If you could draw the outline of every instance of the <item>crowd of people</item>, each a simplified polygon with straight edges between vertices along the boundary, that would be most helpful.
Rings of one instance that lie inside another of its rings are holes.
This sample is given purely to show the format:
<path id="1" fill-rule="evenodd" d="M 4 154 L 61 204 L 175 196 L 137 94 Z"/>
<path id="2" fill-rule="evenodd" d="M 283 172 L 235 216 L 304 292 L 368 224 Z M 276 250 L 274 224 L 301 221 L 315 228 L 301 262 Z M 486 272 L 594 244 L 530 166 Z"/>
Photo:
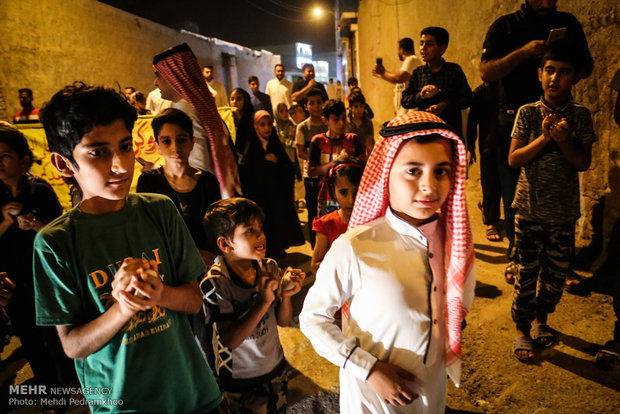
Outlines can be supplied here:
<path id="1" fill-rule="evenodd" d="M 372 111 L 355 78 L 348 79 L 346 97 L 340 82 L 317 83 L 312 63 L 303 66 L 301 80 L 288 81 L 284 65 L 278 63 L 263 93 L 256 75 L 230 93 L 214 77 L 214 66 L 200 66 L 188 44 L 178 45 L 153 57 L 156 89 L 147 95 L 128 86 L 123 92 L 77 82 L 60 89 L 40 110 L 34 106 L 32 89 L 19 89 L 21 109 L 13 118 L 14 123 L 43 123 L 53 166 L 76 191 L 73 208 L 63 214 L 52 186 L 28 172 L 35 159 L 23 134 L 7 123 L 0 125 L 0 305 L 9 317 L 38 383 L 51 387 L 80 384 L 84 389 L 110 389 L 106 395 L 84 394 L 94 412 L 245 413 L 286 412 L 288 368 L 276 326 L 288 326 L 293 318 L 292 297 L 302 291 L 306 274 L 301 270 L 277 265 L 289 247 L 309 242 L 313 250 L 310 267 L 315 279 L 306 296 L 298 323 L 319 354 L 340 367 L 340 405 L 342 413 L 444 412 L 448 377 L 460 384 L 461 335 L 474 295 L 474 249 L 464 194 L 468 165 L 475 161 L 478 140 L 483 198 L 481 205 L 488 241 L 509 240 L 505 281 L 515 286 L 511 312 L 517 335 L 511 350 L 519 361 L 530 362 L 537 348 L 553 347 L 556 332 L 547 324 L 566 287 L 580 283 L 573 270 L 575 224 L 580 215 L 578 172 L 588 170 L 596 137 L 589 109 L 573 101 L 572 86 L 591 74 L 594 62 L 581 26 L 573 15 L 557 11 L 554 0 L 527 0 L 520 10 L 495 20 L 485 38 L 480 68 L 483 83 L 472 92 L 460 65 L 442 59 L 450 41 L 447 29 L 432 26 L 420 31 L 418 60 L 412 38 L 398 40 L 399 71 L 389 72 L 378 58 L 371 74 L 394 85 L 394 117 L 375 135 Z M 138 115 L 154 114 L 151 125 L 163 166 L 143 163 L 135 193 L 130 192 L 135 162 L 131 132 Z M 596 356 L 597 366 L 608 370 L 620 365 L 620 322 L 616 323 L 614 337 Z M 614 117 L 620 126 L 620 69 L 610 87 L 619 92 Z M 230 108 L 235 128 L 230 131 L 216 108 Z M 308 216 L 305 236 L 297 212 L 305 207 Z M 295 182 L 303 182 L 305 200 L 296 200 Z M 43 406 L 43 413 L 61 412 L 68 407 Z M 618 315 L 620 282 L 614 292 L 614 308 Z M 461 110 L 470 108 L 465 134 Z M 500 198 L 503 202 L 504 232 L 500 226 Z"/>

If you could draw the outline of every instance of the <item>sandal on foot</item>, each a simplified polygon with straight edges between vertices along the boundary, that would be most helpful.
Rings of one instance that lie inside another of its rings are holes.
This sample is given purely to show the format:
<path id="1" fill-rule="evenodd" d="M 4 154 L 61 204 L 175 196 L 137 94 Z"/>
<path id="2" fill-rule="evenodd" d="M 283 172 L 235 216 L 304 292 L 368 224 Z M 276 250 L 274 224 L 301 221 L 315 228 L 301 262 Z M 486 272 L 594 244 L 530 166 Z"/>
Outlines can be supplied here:
<path id="1" fill-rule="evenodd" d="M 601 369 L 606 370 L 612 370 L 620 366 L 620 342 L 612 341 L 608 341 L 603 348 L 598 351 L 596 355 L 595 365 Z"/>
<path id="2" fill-rule="evenodd" d="M 548 325 L 544 324 L 533 324 L 531 332 L 531 336 L 535 344 L 540 347 L 544 348 L 548 348 L 554 345 L 555 341 L 555 336 Z"/>
<path id="3" fill-rule="evenodd" d="M 486 229 L 486 236 L 487 240 L 495 242 L 500 242 L 502 239 L 501 233 L 500 233 L 495 225 L 488 225 Z"/>
<path id="4" fill-rule="evenodd" d="M 522 335 L 523 336 L 518 336 L 515 340 L 513 344 L 512 351 L 516 358 L 520 361 L 526 363 L 530 361 L 533 357 L 534 351 L 532 339 L 528 336 Z M 529 351 L 532 355 L 527 357 L 522 357 L 519 355 L 519 351 Z"/>
<path id="5" fill-rule="evenodd" d="M 515 261 L 511 261 L 507 266 L 505 270 L 505 274 L 504 274 L 506 282 L 512 286 L 515 282 L 516 277 L 518 270 L 518 266 Z"/>

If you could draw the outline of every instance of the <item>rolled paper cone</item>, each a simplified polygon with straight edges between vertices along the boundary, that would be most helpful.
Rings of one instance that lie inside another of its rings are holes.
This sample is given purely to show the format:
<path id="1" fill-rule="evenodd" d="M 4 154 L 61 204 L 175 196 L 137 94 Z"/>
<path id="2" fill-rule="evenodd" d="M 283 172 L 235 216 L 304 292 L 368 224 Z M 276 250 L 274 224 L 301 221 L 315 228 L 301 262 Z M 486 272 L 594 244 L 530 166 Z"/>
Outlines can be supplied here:
<path id="1" fill-rule="evenodd" d="M 282 290 L 286 291 L 291 290 L 295 288 L 295 284 L 291 279 L 291 275 L 293 275 L 289 272 L 286 272 L 281 281 Z"/>
<path id="2" fill-rule="evenodd" d="M 8 209 L 8 213 L 13 216 L 18 216 L 20 214 L 21 210 L 21 208 L 16 207 L 12 207 Z"/>

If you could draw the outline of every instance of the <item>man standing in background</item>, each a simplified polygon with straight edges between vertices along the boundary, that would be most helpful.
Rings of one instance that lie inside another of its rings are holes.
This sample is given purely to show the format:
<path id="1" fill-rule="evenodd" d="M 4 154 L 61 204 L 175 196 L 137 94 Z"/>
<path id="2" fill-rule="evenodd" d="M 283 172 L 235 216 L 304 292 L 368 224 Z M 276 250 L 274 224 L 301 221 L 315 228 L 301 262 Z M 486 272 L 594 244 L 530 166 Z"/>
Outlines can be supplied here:
<path id="1" fill-rule="evenodd" d="M 401 106 L 401 96 L 413 71 L 416 67 L 422 65 L 419 59 L 415 54 L 415 50 L 413 40 L 407 37 L 398 41 L 398 54 L 399 60 L 403 62 L 398 72 L 388 72 L 382 63 L 382 58 L 377 58 L 377 63 L 372 70 L 374 76 L 389 82 L 395 84 L 394 91 L 394 104 L 396 117 L 408 111 Z"/>
<path id="2" fill-rule="evenodd" d="M 265 93 L 270 96 L 272 108 L 276 108 L 279 103 L 283 102 L 287 105 L 287 109 L 291 107 L 293 103 L 291 97 L 292 83 L 285 78 L 285 67 L 281 64 L 275 64 L 274 71 L 275 78 L 267 82 Z"/>
<path id="3" fill-rule="evenodd" d="M 217 107 L 229 106 L 228 98 L 226 90 L 224 85 L 214 79 L 214 69 L 213 65 L 207 65 L 203 67 L 203 75 L 206 82 L 212 95 L 214 96 Z"/>

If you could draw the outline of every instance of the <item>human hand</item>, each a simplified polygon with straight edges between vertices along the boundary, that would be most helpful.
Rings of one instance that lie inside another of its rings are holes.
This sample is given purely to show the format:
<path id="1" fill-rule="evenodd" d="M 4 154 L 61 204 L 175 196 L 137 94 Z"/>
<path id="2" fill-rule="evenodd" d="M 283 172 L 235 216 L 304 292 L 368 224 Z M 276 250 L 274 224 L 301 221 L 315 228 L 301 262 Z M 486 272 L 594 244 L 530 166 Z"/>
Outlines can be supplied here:
<path id="1" fill-rule="evenodd" d="M 444 110 L 446 106 L 446 103 L 444 102 L 437 103 L 439 104 L 429 106 L 426 111 L 429 112 L 430 112 L 436 115 L 440 115 Z"/>
<path id="2" fill-rule="evenodd" d="M 126 258 L 121 266 L 116 273 L 112 282 L 112 295 L 120 305 L 122 313 L 129 316 L 134 314 L 139 311 L 149 309 L 153 306 L 149 303 L 147 296 L 144 291 L 150 287 L 145 286 L 143 278 L 147 271 L 155 271 L 155 276 L 157 268 L 155 261 L 150 262 L 145 259 L 139 258 Z M 162 296 L 160 292 L 158 299 Z M 158 283 L 161 284 L 161 279 Z"/>
<path id="3" fill-rule="evenodd" d="M 309 86 L 313 87 L 317 85 L 317 81 L 313 78 L 308 82 L 308 86 Z"/>
<path id="4" fill-rule="evenodd" d="M 278 162 L 278 158 L 272 153 L 267 153 L 265 156 L 265 160 L 271 162 L 276 163 Z"/>
<path id="5" fill-rule="evenodd" d="M 384 66 L 380 65 L 375 65 L 372 69 L 371 71 L 373 75 L 379 78 L 383 78 L 384 75 L 386 70 Z"/>
<path id="6" fill-rule="evenodd" d="M 15 288 L 15 284 L 8 278 L 6 272 L 0 272 L 0 307 L 6 307 L 9 303 L 13 295 L 13 289 Z"/>
<path id="7" fill-rule="evenodd" d="M 540 58 L 546 52 L 547 48 L 546 41 L 544 40 L 532 40 L 520 48 L 523 55 L 526 59 L 533 59 Z"/>
<path id="8" fill-rule="evenodd" d="M 371 370 L 369 375 L 367 381 L 383 402 L 396 406 L 402 406 L 410 404 L 415 399 L 420 397 L 408 388 L 406 382 L 415 381 L 415 376 L 409 372 L 397 366 L 387 362 L 377 361 Z"/>
<path id="9" fill-rule="evenodd" d="M 423 99 L 427 99 L 431 98 L 441 91 L 442 90 L 438 88 L 434 85 L 426 85 L 420 90 L 420 95 Z"/>
<path id="10" fill-rule="evenodd" d="M 22 203 L 16 202 L 10 202 L 2 206 L 2 213 L 3 217 L 6 222 L 11 224 L 15 223 L 17 217 L 21 211 L 23 207 Z"/>
<path id="11" fill-rule="evenodd" d="M 559 144 L 566 142 L 570 134 L 570 130 L 566 118 L 562 118 L 558 121 L 553 123 L 549 129 L 550 137 Z"/>
<path id="12" fill-rule="evenodd" d="M 38 221 L 36 217 L 31 213 L 21 215 L 17 217 L 17 222 L 20 229 L 25 230 L 31 230 L 38 231 L 44 227 L 44 223 Z"/>
<path id="13" fill-rule="evenodd" d="M 274 277 L 271 273 L 262 272 L 257 281 L 256 285 L 259 293 L 264 304 L 271 304 L 275 300 L 276 296 L 276 291 L 279 287 L 279 283 L 278 279 Z"/>
<path id="14" fill-rule="evenodd" d="M 292 267 L 288 267 L 285 271 L 281 281 L 281 293 L 282 297 L 288 297 L 292 296 L 301 291 L 302 285 L 306 275 L 301 269 L 293 269 Z"/>

